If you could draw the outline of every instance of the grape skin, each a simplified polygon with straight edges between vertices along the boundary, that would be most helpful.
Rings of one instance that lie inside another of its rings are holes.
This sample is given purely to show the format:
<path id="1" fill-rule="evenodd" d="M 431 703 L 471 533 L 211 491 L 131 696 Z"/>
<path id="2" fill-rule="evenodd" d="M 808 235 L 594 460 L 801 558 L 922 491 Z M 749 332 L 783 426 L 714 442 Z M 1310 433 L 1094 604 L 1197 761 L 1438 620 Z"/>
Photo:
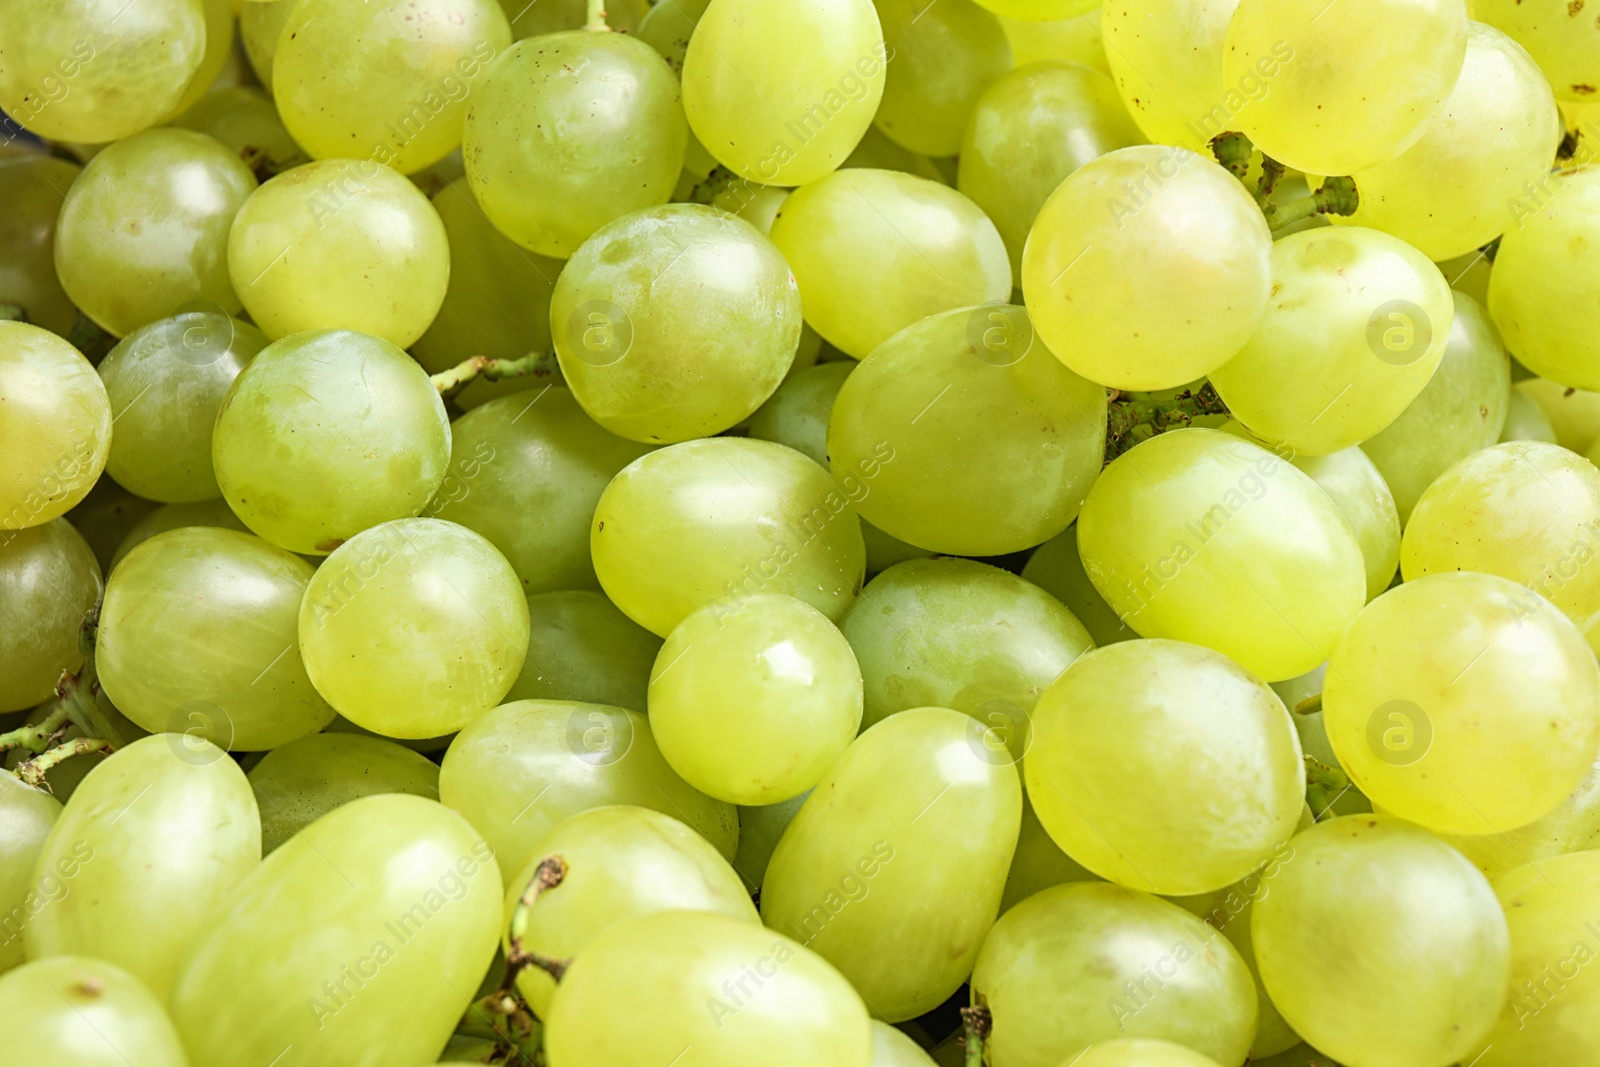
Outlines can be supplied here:
<path id="1" fill-rule="evenodd" d="M 0 530 L 9 531 L 40 525 L 65 513 L 85 497 L 104 468 L 110 448 L 112 415 L 105 387 L 87 360 L 69 343 L 41 328 L 17 322 L 0 321 L 0 403 L 5 404 L 5 418 L 0 421 L 0 452 L 8 459 L 0 477 Z"/>
<path id="2" fill-rule="evenodd" d="M 1104 0 L 1099 21 L 1105 38 L 1105 59 L 1128 112 L 1150 140 L 1206 153 L 1214 136 L 1240 127 L 1235 115 L 1253 84 L 1225 81 L 1224 58 L 1227 30 L 1241 0 Z M 1154 80 L 1145 72 L 1159 72 Z"/>
<path id="3" fill-rule="evenodd" d="M 85 613 L 99 600 L 102 591 L 101 570 L 90 547 L 65 519 L 56 519 L 0 538 L 0 654 L 0 711 L 19 711 L 33 706 L 51 696 L 63 671 L 75 671 L 83 664 L 78 637 Z"/>
<path id="4" fill-rule="evenodd" d="M 54 266 L 53 251 L 57 224 L 68 190 L 82 169 L 68 161 L 44 155 L 29 155 L 0 160 L 0 201 L 8 205 L 4 217 L 0 219 L 0 245 L 7 253 L 0 265 L 0 301 L 16 304 L 26 312 L 29 322 L 64 336 L 71 328 L 78 312 L 64 291 Z"/>
<path id="5" fill-rule="evenodd" d="M 995 15 L 969 0 L 953 0 L 935 5 L 921 0 L 874 0 L 886 47 L 894 62 L 886 64 L 884 91 L 873 123 L 892 140 L 913 152 L 930 157 L 954 156 L 962 149 L 962 135 L 973 107 L 984 90 L 1012 67 L 1009 43 Z"/>
<path id="6" fill-rule="evenodd" d="M 0 1051 L 0 1065 L 18 1067 L 47 1063 L 57 1067 L 190 1067 L 185 1050 L 158 997 L 129 972 L 107 961 L 79 953 L 36 960 L 0 977 L 0 1012 L 8 1021 L 6 1047 Z"/>
<path id="7" fill-rule="evenodd" d="M 1473 15 L 1509 34 L 1531 53 L 1561 100 L 1590 103 L 1600 85 L 1600 30 L 1586 14 L 1584 5 L 1564 0 L 1475 0 Z"/>
<path id="8" fill-rule="evenodd" d="M 403 793 L 438 800 L 439 767 L 425 757 L 398 744 L 375 737 L 341 733 L 319 733 L 283 744 L 268 752 L 247 774 L 261 814 L 263 856 L 272 853 L 298 832 L 327 813 L 363 796 L 387 793 Z"/>
<path id="9" fill-rule="evenodd" d="M 24 958 L 22 932 L 34 911 L 41 906 L 41 899 L 33 894 L 33 869 L 54 823 L 62 811 L 61 802 L 45 792 L 28 786 L 11 775 L 0 775 L 0 974 L 20 965 Z"/>
<path id="10" fill-rule="evenodd" d="M 522 700 L 556 700 L 606 704 L 646 712 L 649 677 L 663 640 L 631 621 L 600 592 L 585 590 L 562 590 L 529 595 L 530 639 L 523 669 L 504 699 L 506 703 Z"/>

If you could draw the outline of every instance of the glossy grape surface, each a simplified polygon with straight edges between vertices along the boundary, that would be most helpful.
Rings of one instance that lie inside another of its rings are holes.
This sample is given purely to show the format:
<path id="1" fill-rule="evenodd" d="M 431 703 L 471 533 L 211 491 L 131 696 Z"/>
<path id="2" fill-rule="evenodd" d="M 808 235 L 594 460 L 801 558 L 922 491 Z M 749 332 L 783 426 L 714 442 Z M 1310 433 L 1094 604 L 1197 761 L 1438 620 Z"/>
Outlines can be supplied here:
<path id="1" fill-rule="evenodd" d="M 83 664 L 78 635 L 87 613 L 99 599 L 102 589 L 101 570 L 89 545 L 64 518 L 19 531 L 0 533 L 0 710 L 17 711 L 32 707 L 52 695 L 63 671 L 76 671 Z"/>
<path id="2" fill-rule="evenodd" d="M 110 446 L 112 415 L 106 389 L 88 361 L 70 343 L 39 327 L 8 321 L 0 322 L 0 401 L 6 413 L 0 424 L 0 453 L 7 457 L 0 474 L 0 530 L 8 531 L 37 526 L 65 513 L 87 495 L 106 464 Z"/>
<path id="3" fill-rule="evenodd" d="M 27 1067 L 47 1063 L 57 1067 L 190 1067 L 183 1046 L 159 999 L 134 976 L 111 963 L 84 955 L 62 955 L 34 961 L 0 978 L 0 1011 L 8 1020 L 6 1045 L 0 1049 L 0 1066 Z"/>

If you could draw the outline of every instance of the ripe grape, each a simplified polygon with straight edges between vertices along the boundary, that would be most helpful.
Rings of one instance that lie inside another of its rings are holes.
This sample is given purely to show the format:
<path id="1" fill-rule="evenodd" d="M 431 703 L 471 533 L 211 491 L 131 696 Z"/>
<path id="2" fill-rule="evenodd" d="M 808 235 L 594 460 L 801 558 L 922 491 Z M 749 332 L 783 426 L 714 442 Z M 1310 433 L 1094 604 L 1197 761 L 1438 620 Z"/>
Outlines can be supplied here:
<path id="1" fill-rule="evenodd" d="M 270 96 L 273 83 L 273 69 L 276 52 L 291 23 L 291 14 L 298 0 L 242 0 L 239 15 L 239 37 L 250 66 L 263 90 Z"/>
<path id="2" fill-rule="evenodd" d="M 1038 21 L 1059 19 L 1082 10 L 1085 0 L 979 0 L 982 6 L 1002 16 L 1014 19 Z"/>
<path id="3" fill-rule="evenodd" d="M 1600 435 L 1600 393 L 1565 386 L 1553 380 L 1536 377 L 1514 382 L 1513 389 L 1535 404 L 1549 420 L 1559 444 L 1581 454 L 1588 452 Z"/>
<path id="4" fill-rule="evenodd" d="M 1600 847 L 1600 761 L 1596 762 L 1574 792 L 1548 813 L 1525 826 L 1500 833 L 1483 835 L 1443 835 L 1444 839 L 1469 859 L 1492 881 L 1520 866 L 1575 852 L 1587 851 Z"/>
<path id="5" fill-rule="evenodd" d="M 896 61 L 886 65 L 883 95 L 873 123 L 892 140 L 917 154 L 942 157 L 955 155 L 961 150 L 963 133 L 975 104 L 988 86 L 1012 67 L 1010 48 L 997 16 L 969 0 L 930 3 L 926 0 L 874 0 L 888 54 Z"/>
<path id="6" fill-rule="evenodd" d="M 1011 49 L 1014 67 L 1019 69 L 1043 59 L 1082 64 L 1110 77 L 1111 73 L 1102 36 L 1102 7 L 1095 6 L 1082 10 L 1071 8 L 1060 18 L 1046 21 L 1018 20 L 1001 15 L 1000 19 Z"/>
<path id="7" fill-rule="evenodd" d="M 1206 153 L 1214 137 L 1240 128 L 1236 115 L 1249 92 L 1258 92 L 1262 81 L 1254 74 L 1240 81 L 1225 82 L 1224 57 L 1228 26 L 1241 0 L 1105 0 L 1100 16 L 1105 58 L 1129 114 L 1151 140 Z"/>
<path id="8" fill-rule="evenodd" d="M 33 915 L 46 906 L 50 898 L 34 891 L 33 869 L 54 823 L 62 811 L 61 803 L 45 791 L 28 786 L 12 775 L 0 775 L 0 974 L 23 963 L 23 931 Z"/>
<path id="9" fill-rule="evenodd" d="M 712 0 L 674 0 L 670 3 L 658 3 L 651 6 L 639 22 L 636 37 L 649 44 L 661 54 L 674 74 L 681 74 L 684 59 L 695 28 Z M 607 21 L 612 21 L 611 4 L 607 3 Z"/>
<path id="10" fill-rule="evenodd" d="M 642 713 L 646 710 L 648 681 L 663 640 L 630 620 L 601 593 L 587 590 L 568 590 L 532 594 L 527 598 L 531 625 L 529 645 L 522 672 L 505 697 L 506 702 L 533 699 L 576 701 L 628 708 Z"/>
<path id="11" fill-rule="evenodd" d="M 308 825 L 329 812 L 361 797 L 389 793 L 403 793 L 438 800 L 439 767 L 427 758 L 396 743 L 374 737 L 342 733 L 318 733 L 273 748 L 249 771 L 248 778 L 260 809 L 263 854 L 270 854 Z"/>
<path id="12" fill-rule="evenodd" d="M 530 4 L 523 0 L 501 0 L 501 5 L 511 24 L 516 40 L 568 30 L 575 30 L 585 26 L 587 17 L 587 0 L 541 0 Z M 687 7 L 690 0 L 675 0 L 670 4 L 648 5 L 648 0 L 607 0 L 605 7 L 606 23 L 615 30 L 636 35 L 642 28 L 645 14 L 660 7 Z"/>
<path id="13" fill-rule="evenodd" d="M 65 160 L 43 155 L 26 155 L 0 161 L 0 201 L 8 205 L 0 222 L 0 244 L 7 252 L 0 264 L 0 301 L 20 306 L 27 315 L 27 321 L 63 336 L 72 328 L 77 311 L 63 289 L 53 259 L 55 233 L 69 187 L 80 172 L 80 168 Z"/>
<path id="14" fill-rule="evenodd" d="M 948 185 L 954 185 L 928 157 L 912 152 L 891 140 L 874 125 L 868 129 L 839 169 L 872 169 L 897 171 Z"/>
<path id="15" fill-rule="evenodd" d="M 64 518 L 0 536 L 0 712 L 27 709 L 50 697 L 64 671 L 77 671 L 82 663 L 79 641 L 80 624 L 102 594 L 101 570 L 91 548 Z"/>
<path id="16" fill-rule="evenodd" d="M 1021 573 L 1023 578 L 1037 585 L 1060 601 L 1082 624 L 1098 647 L 1138 637 L 1106 602 L 1089 579 L 1078 549 L 1078 526 L 1074 524 L 1061 534 L 1037 548 L 1029 558 Z"/>
<path id="17" fill-rule="evenodd" d="M 200 61 L 177 104 L 161 122 L 165 125 L 174 125 L 174 119 L 187 111 L 213 88 L 235 83 L 223 80 L 224 67 L 239 66 L 239 58 L 234 51 L 234 31 L 237 8 L 235 0 L 200 0 L 205 31 L 204 46 Z"/>
<path id="18" fill-rule="evenodd" d="M 1502 30 L 1530 52 L 1559 98 L 1564 101 L 1591 102 L 1600 83 L 1600 29 L 1591 18 L 1585 18 L 1585 6 L 1565 0 L 1474 0 L 1472 15 Z"/>
<path id="19" fill-rule="evenodd" d="M 1366 571 L 1366 595 L 1369 600 L 1384 592 L 1392 582 L 1400 561 L 1401 543 L 1401 524 L 1393 496 L 1380 471 L 1360 448 L 1352 447 L 1324 456 L 1298 456 L 1293 461 L 1296 467 L 1308 475 L 1328 494 L 1354 534 L 1361 549 Z"/>
<path id="20" fill-rule="evenodd" d="M 2 1067 L 29 1067 L 45 1063 L 60 1067 L 190 1067 L 184 1048 L 158 997 L 129 972 L 107 961 L 83 955 L 61 955 L 32 962 L 0 978 L 0 1012 L 8 1021 L 6 1042 L 0 1053 Z"/>
<path id="21" fill-rule="evenodd" d="M 106 464 L 110 444 L 112 415 L 105 387 L 89 362 L 69 343 L 43 329 L 18 322 L 0 321 L 0 400 L 6 415 L 0 422 L 0 453 L 6 456 L 5 468 L 0 471 L 0 530 L 17 530 L 45 523 L 65 513 L 87 495 Z"/>

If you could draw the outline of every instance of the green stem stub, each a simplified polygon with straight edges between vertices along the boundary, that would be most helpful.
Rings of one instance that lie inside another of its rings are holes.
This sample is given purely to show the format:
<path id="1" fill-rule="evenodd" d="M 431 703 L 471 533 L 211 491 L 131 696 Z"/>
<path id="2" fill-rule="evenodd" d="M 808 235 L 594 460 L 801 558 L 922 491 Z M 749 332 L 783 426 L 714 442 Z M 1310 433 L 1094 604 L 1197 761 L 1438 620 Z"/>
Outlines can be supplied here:
<path id="1" fill-rule="evenodd" d="M 465 385 L 478 378 L 493 381 L 528 376 L 553 377 L 558 371 L 558 365 L 553 352 L 536 352 L 517 359 L 503 359 L 480 355 L 473 356 L 447 370 L 431 375 L 430 379 L 440 394 L 450 396 Z"/>
<path id="2" fill-rule="evenodd" d="M 75 756 L 93 753 L 108 753 L 114 750 L 112 744 L 103 738 L 80 737 L 58 745 L 16 767 L 16 774 L 23 782 L 36 788 L 47 788 L 46 775 L 50 769 Z"/>
<path id="3" fill-rule="evenodd" d="M 961 1009 L 965 1047 L 965 1067 L 983 1067 L 985 1059 L 985 1043 L 992 1029 L 992 1016 L 987 1006 L 978 1005 Z"/>
<path id="4" fill-rule="evenodd" d="M 611 29 L 607 21 L 605 0 L 587 0 L 586 18 L 585 29 L 591 31 L 607 31 Z"/>

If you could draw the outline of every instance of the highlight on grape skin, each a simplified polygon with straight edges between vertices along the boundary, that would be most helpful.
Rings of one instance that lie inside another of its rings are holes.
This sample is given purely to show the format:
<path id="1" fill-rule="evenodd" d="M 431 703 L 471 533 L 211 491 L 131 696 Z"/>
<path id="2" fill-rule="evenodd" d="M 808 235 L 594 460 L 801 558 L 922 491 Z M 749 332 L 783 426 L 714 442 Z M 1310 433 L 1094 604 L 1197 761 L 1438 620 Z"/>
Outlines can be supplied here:
<path id="1" fill-rule="evenodd" d="M 1600 20 L 1583 0 L 0 0 L 0 1067 L 1600 1067 L 1600 459 Z"/>

